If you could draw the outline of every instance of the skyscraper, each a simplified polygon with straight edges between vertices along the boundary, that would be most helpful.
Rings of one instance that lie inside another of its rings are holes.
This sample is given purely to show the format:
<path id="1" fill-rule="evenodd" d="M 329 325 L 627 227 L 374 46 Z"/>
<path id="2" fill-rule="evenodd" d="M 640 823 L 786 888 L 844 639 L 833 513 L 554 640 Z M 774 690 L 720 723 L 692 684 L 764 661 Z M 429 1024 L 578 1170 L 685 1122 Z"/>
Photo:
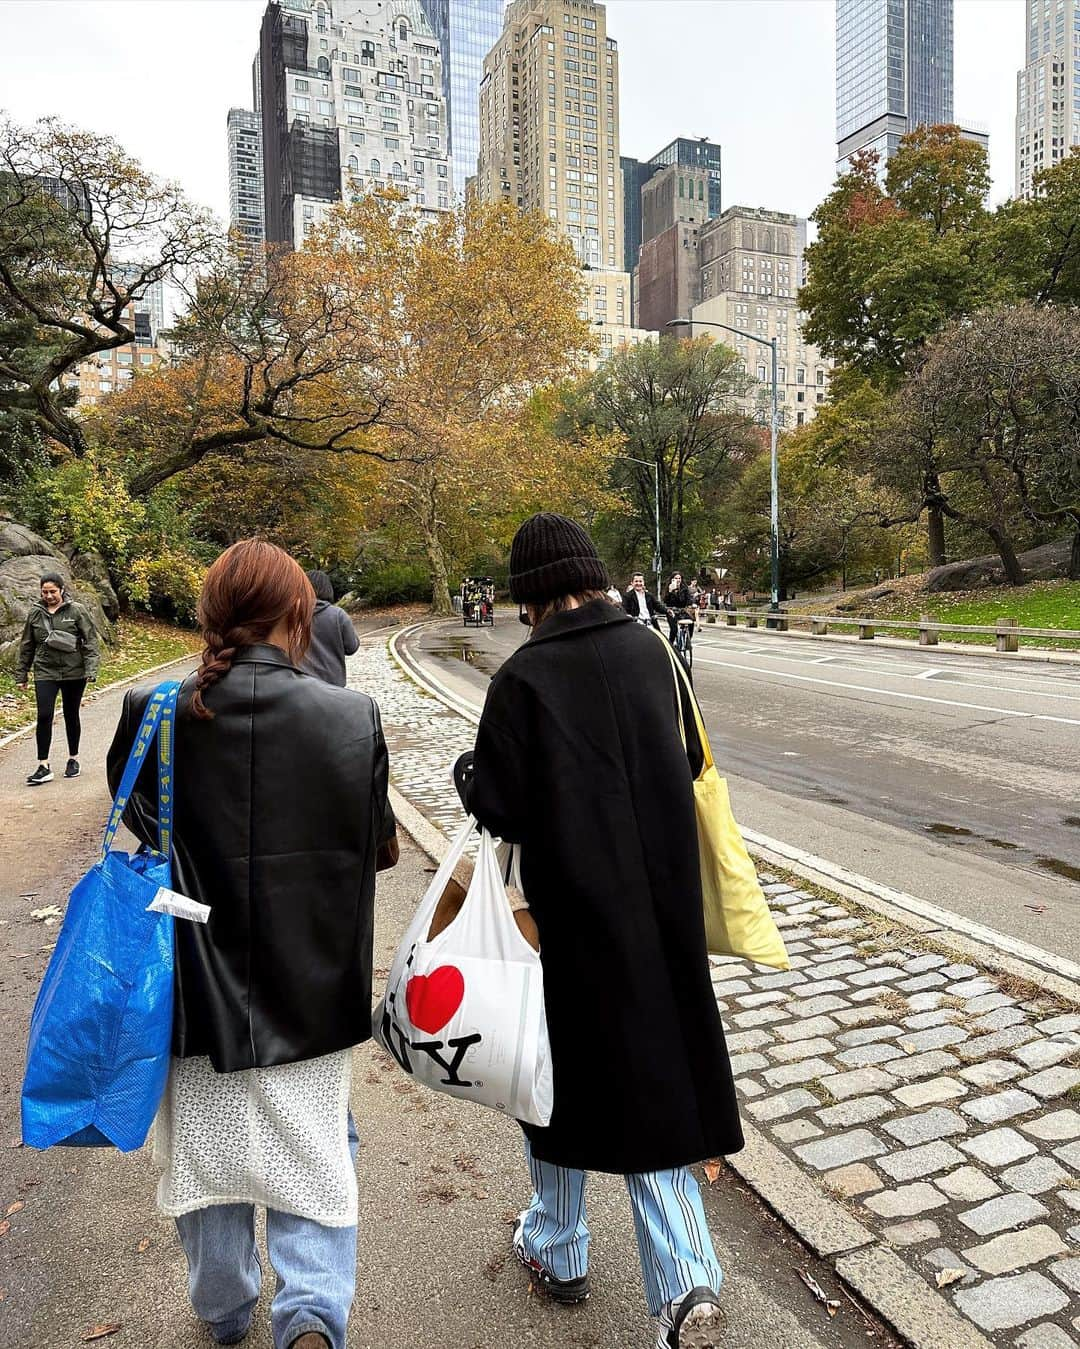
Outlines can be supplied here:
<path id="1" fill-rule="evenodd" d="M 1072 146 L 1080 145 L 1080 0 L 1026 0 L 1027 19 L 1025 65 L 1017 76 L 1016 153 L 1015 190 L 1018 197 L 1031 196 L 1034 190 L 1034 173 L 1064 159 Z"/>
<path id="2" fill-rule="evenodd" d="M 707 140 L 679 137 L 648 160 L 649 177 L 640 192 L 641 240 L 635 278 L 633 313 L 635 323 L 649 330 L 661 330 L 669 320 L 686 316 L 700 297 L 698 246 L 700 226 L 720 213 L 721 183 L 721 146 Z"/>
<path id="3" fill-rule="evenodd" d="M 617 43 L 607 35 L 605 6 L 592 0 L 513 0 L 506 12 L 502 35 L 486 58 L 480 90 L 480 150 L 475 188 L 481 201 L 508 201 L 525 210 L 545 213 L 570 240 L 584 271 L 582 316 L 603 328 L 600 339 L 604 353 L 641 337 L 631 328 L 630 277 L 623 267 L 623 206 L 619 148 Z"/>
<path id="4" fill-rule="evenodd" d="M 838 171 L 843 171 L 851 154 L 869 148 L 879 153 L 882 166 L 896 149 L 902 136 L 920 125 L 953 124 L 953 0 L 836 0 L 836 102 Z"/>
<path id="5" fill-rule="evenodd" d="M 233 107 L 227 115 L 227 141 L 229 178 L 230 228 L 242 237 L 245 248 L 249 250 L 262 244 L 265 234 L 263 188 L 262 140 L 261 113 Z"/>
<path id="6" fill-rule="evenodd" d="M 451 209 L 451 175 L 440 45 L 418 0 L 396 0 L 392 7 L 377 0 L 272 0 L 264 14 L 260 39 L 258 90 L 260 94 L 266 241 L 299 245 L 335 202 L 388 185 L 404 192 L 423 215 Z"/>
<path id="7" fill-rule="evenodd" d="M 501 36 L 485 60 L 480 92 L 480 148 L 477 189 L 483 200 L 510 200 L 524 209 L 547 213 L 570 238 L 583 265 L 621 270 L 623 224 L 619 159 L 617 43 L 607 36 L 605 6 L 589 0 L 513 0 L 507 11 Z"/>
<path id="8" fill-rule="evenodd" d="M 479 88 L 485 56 L 495 44 L 502 30 L 504 0 L 421 0 L 424 11 L 442 49 L 443 94 L 447 102 L 449 125 L 449 146 L 453 161 L 454 189 L 459 196 L 464 195 L 466 179 L 475 174 L 479 145 Z"/>

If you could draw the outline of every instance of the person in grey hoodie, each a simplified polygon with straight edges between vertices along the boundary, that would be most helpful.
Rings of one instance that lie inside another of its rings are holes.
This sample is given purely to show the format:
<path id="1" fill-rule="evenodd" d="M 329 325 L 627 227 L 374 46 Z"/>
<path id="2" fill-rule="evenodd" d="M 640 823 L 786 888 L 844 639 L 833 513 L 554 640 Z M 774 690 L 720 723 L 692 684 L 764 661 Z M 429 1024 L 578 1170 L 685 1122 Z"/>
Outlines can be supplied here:
<path id="1" fill-rule="evenodd" d="M 352 622 L 344 611 L 334 603 L 333 585 L 328 575 L 322 570 L 312 570 L 307 573 L 316 597 L 310 646 L 301 667 L 304 671 L 330 684 L 344 687 L 346 683 L 345 657 L 356 652 L 359 646 L 359 640 Z"/>
<path id="2" fill-rule="evenodd" d="M 97 679 L 99 663 L 98 637 L 87 608 L 67 597 L 65 578 L 51 571 L 40 578 L 40 600 L 29 609 L 20 645 L 16 683 L 24 690 L 33 671 L 37 712 L 36 732 L 38 768 L 26 778 L 28 785 L 37 786 L 53 781 L 49 757 L 57 697 L 61 697 L 69 754 L 64 776 L 68 778 L 79 776 L 80 707 L 87 684 Z"/>

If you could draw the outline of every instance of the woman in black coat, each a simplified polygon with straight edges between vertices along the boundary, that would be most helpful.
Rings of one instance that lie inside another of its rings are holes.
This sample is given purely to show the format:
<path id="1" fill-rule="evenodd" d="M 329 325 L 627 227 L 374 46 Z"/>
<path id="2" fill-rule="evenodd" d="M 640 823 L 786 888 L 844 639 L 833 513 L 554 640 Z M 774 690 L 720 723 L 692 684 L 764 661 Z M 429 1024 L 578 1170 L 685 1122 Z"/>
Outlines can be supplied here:
<path id="1" fill-rule="evenodd" d="M 588 1296 L 582 1173 L 592 1169 L 626 1174 L 632 1199 L 650 1310 L 660 1321 L 658 1346 L 717 1344 L 719 1269 L 688 1164 L 738 1150 L 743 1145 L 732 1079 L 706 953 L 692 780 L 702 763 L 691 708 L 682 709 L 691 744 L 680 739 L 677 699 L 689 697 L 674 676 L 666 642 L 606 601 L 606 573 L 586 532 L 564 517 L 543 513 L 525 522 L 512 542 L 510 596 L 526 606 L 532 637 L 502 667 L 490 685 L 473 756 L 457 766 L 465 807 L 495 836 L 520 844 L 523 888 L 539 930 L 554 1081 L 554 1110 L 549 1127 L 524 1126 L 536 1195 L 515 1229 L 514 1249 L 543 1287 L 566 1302 Z"/>
<path id="2" fill-rule="evenodd" d="M 314 680 L 298 668 L 309 638 L 314 596 L 306 575 L 288 555 L 265 541 L 234 544 L 209 568 L 198 612 L 206 646 L 200 668 L 181 688 L 175 734 L 173 888 L 208 908 L 203 921 L 177 920 L 173 1056 L 168 1083 L 155 1128 L 155 1159 L 162 1171 L 157 1205 L 176 1225 L 188 1261 L 191 1304 L 218 1343 L 237 1343 L 247 1333 L 260 1295 L 253 1209 L 265 1206 L 268 1250 L 279 1281 L 270 1309 L 275 1349 L 344 1349 L 356 1263 L 356 1135 L 348 1111 L 352 1047 L 370 1038 L 375 870 L 396 860 L 395 823 L 388 801 L 388 760 L 377 708 L 369 696 Z M 142 842 L 157 847 L 157 769 L 147 762 L 124 820 Z M 110 786 L 115 793 L 151 690 L 129 692 L 108 760 Z"/>

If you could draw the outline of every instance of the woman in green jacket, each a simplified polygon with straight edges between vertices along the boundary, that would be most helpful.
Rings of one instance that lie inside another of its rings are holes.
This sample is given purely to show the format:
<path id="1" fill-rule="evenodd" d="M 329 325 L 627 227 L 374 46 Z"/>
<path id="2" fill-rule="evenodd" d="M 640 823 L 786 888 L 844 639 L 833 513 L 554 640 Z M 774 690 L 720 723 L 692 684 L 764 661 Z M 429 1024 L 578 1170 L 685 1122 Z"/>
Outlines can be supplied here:
<path id="1" fill-rule="evenodd" d="M 86 685 L 97 678 L 99 662 L 97 635 L 89 613 L 82 605 L 66 598 L 64 577 L 56 573 L 46 573 L 40 581 L 41 599 L 31 609 L 27 617 L 20 647 L 17 681 L 21 688 L 27 688 L 29 675 L 33 671 L 37 710 L 36 728 L 38 767 L 27 779 L 28 784 L 36 786 L 53 780 L 49 757 L 57 696 L 61 696 L 69 753 L 64 777 L 79 776 L 80 708 Z"/>

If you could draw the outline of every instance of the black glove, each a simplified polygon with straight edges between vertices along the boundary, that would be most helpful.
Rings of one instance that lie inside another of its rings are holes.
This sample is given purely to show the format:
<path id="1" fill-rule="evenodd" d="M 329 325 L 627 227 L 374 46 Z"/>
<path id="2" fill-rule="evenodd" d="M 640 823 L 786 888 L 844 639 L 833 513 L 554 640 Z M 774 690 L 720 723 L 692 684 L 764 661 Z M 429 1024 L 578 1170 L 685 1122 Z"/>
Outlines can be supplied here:
<path id="1" fill-rule="evenodd" d="M 456 762 L 453 771 L 454 783 L 463 806 L 468 810 L 468 794 L 474 778 L 474 751 L 468 751 L 460 756 Z"/>

